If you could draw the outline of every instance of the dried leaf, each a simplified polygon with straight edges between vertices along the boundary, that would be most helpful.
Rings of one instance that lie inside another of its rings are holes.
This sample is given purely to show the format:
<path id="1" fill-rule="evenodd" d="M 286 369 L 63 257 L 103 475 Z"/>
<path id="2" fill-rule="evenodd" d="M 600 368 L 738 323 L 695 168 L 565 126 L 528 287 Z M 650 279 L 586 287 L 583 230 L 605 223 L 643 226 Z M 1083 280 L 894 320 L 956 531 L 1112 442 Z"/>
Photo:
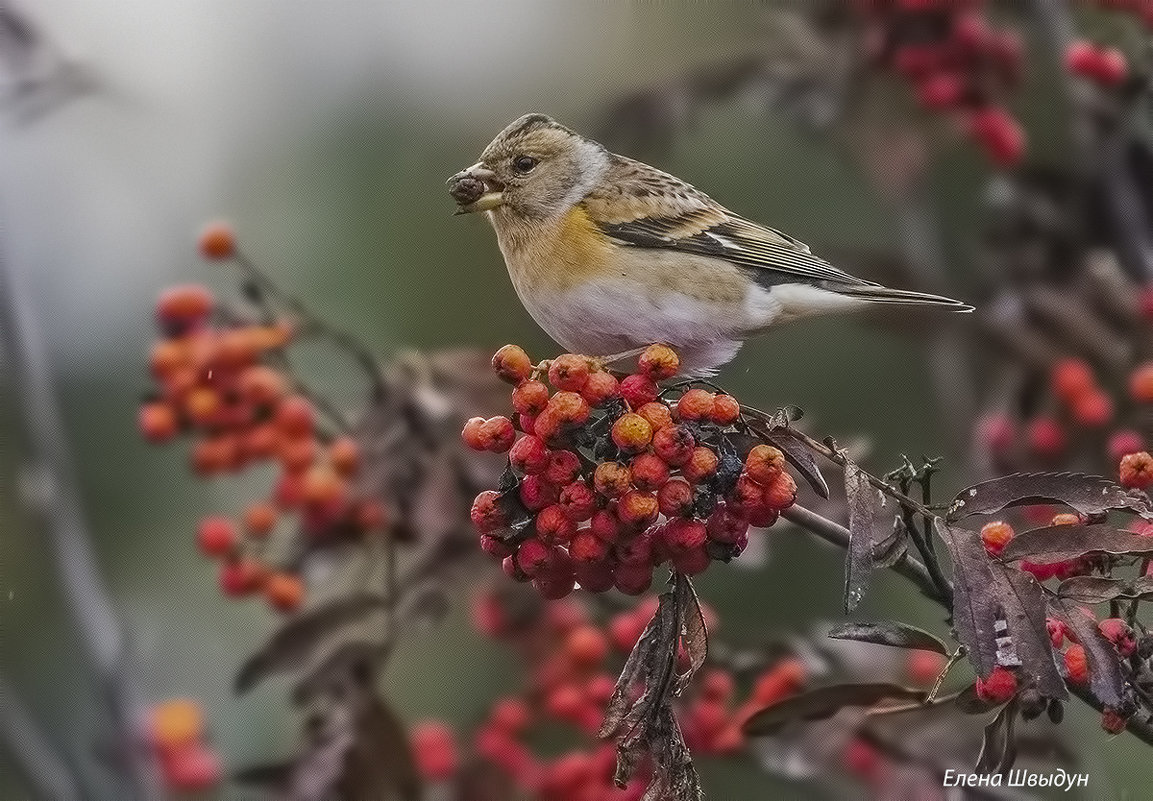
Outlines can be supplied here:
<path id="1" fill-rule="evenodd" d="M 1014 505 L 1057 502 L 1066 504 L 1084 515 L 1094 515 L 1113 510 L 1129 510 L 1147 518 L 1153 518 L 1153 506 L 1143 493 L 1126 489 L 1104 477 L 1084 474 L 1060 472 L 1056 473 L 1019 473 L 979 483 L 960 492 L 953 500 L 948 515 L 951 522 L 973 514 L 991 514 Z"/>
<path id="2" fill-rule="evenodd" d="M 935 518 L 934 525 L 936 532 L 949 549 L 953 565 L 954 602 L 953 607 L 953 624 L 960 642 L 966 647 L 970 659 L 979 677 L 987 677 L 996 665 L 997 657 L 995 625 L 998 618 L 998 601 L 989 591 L 994 582 L 989 560 L 977 533 L 947 525 L 943 520 Z"/>
<path id="3" fill-rule="evenodd" d="M 1117 654 L 1112 645 L 1100 632 L 1095 618 L 1082 608 L 1070 602 L 1058 599 L 1050 599 L 1051 612 L 1066 623 L 1086 651 L 1090 677 L 1090 689 L 1095 697 L 1105 706 L 1117 706 L 1121 703 L 1124 692 L 1124 680 L 1121 672 Z"/>
<path id="4" fill-rule="evenodd" d="M 750 736 L 767 736 L 775 734 L 785 725 L 796 720 L 812 721 L 828 718 L 846 707 L 872 707 L 883 701 L 912 701 L 923 702 L 927 696 L 927 690 L 904 687 L 889 683 L 864 683 L 860 684 L 840 684 L 820 688 L 787 698 L 757 712 L 744 724 L 743 731 Z"/>
<path id="5" fill-rule="evenodd" d="M 708 652 L 708 633 L 703 613 L 698 597 L 690 579 L 685 576 L 678 576 L 678 582 L 683 581 L 685 586 L 683 608 L 681 613 L 682 629 L 680 644 L 689 657 L 689 669 L 678 678 L 683 689 L 707 660 Z"/>
<path id="6" fill-rule="evenodd" d="M 977 774 L 993 774 L 1002 773 L 1011 768 L 1016 756 L 1016 747 L 1014 741 L 1014 726 L 1017 714 L 1016 703 L 1010 702 L 1001 708 L 991 722 L 984 727 L 982 745 L 974 770 Z"/>
<path id="7" fill-rule="evenodd" d="M 1054 654 L 1046 623 L 1047 609 L 1044 594 L 1039 584 L 1032 575 L 998 563 L 991 563 L 991 570 L 996 582 L 991 589 L 1000 601 L 1003 614 L 1017 654 L 1021 661 L 1020 670 L 1033 679 L 1039 692 L 1048 698 L 1064 699 L 1068 697 L 1068 691 L 1055 662 Z"/>
<path id="8" fill-rule="evenodd" d="M 835 639 L 851 640 L 910 649 L 927 650 L 947 655 L 949 650 L 945 643 L 931 633 L 912 625 L 891 621 L 875 623 L 850 623 L 839 626 L 829 632 L 828 637 Z"/>
<path id="9" fill-rule="evenodd" d="M 301 668 L 336 630 L 360 621 L 368 614 L 384 608 L 386 600 L 377 594 L 362 593 L 337 600 L 309 611 L 291 620 L 279 629 L 264 646 L 248 659 L 239 671 L 234 684 L 235 693 L 243 694 L 268 677 L 277 673 Z"/>
<path id="10" fill-rule="evenodd" d="M 845 612 L 849 613 L 855 610 L 866 592 L 873 567 L 873 530 L 881 502 L 880 493 L 868 482 L 868 475 L 852 461 L 846 461 L 844 468 L 845 489 L 849 514 L 849 542 L 846 555 L 843 601 Z"/>
<path id="11" fill-rule="evenodd" d="M 787 435 L 781 434 L 768 433 L 764 435 L 767 441 L 782 451 L 786 459 L 806 481 L 818 496 L 824 499 L 830 498 L 830 490 L 811 452 L 803 445 Z"/>
<path id="12" fill-rule="evenodd" d="M 954 700 L 954 705 L 965 714 L 972 715 L 984 714 L 996 708 L 997 704 L 984 700 L 977 695 L 975 689 L 975 685 L 971 685 L 961 691 Z"/>
<path id="13" fill-rule="evenodd" d="M 901 560 L 908 551 L 908 531 L 903 518 L 899 515 L 895 515 L 890 533 L 884 539 L 874 543 L 873 552 L 873 563 L 874 569 L 883 569 L 891 567 Z"/>
<path id="14" fill-rule="evenodd" d="M 1077 576 L 1062 581 L 1058 588 L 1058 597 L 1074 602 L 1095 604 L 1114 600 L 1119 598 L 1130 599 L 1145 599 L 1153 597 L 1153 577 L 1142 577 L 1131 579 L 1108 578 L 1093 576 Z"/>
<path id="15" fill-rule="evenodd" d="M 402 801 L 418 801 L 422 795 L 421 785 L 406 731 L 391 709 L 374 696 L 368 694 L 361 708 L 357 711 L 355 737 L 345 757 L 343 774 L 337 784 L 338 793 L 349 801 L 395 799 Z"/>
<path id="16" fill-rule="evenodd" d="M 1101 524 L 1052 526 L 1026 531 L 1016 536 L 1007 543 L 1000 555 L 1002 561 L 1028 560 L 1040 564 L 1048 564 L 1072 560 L 1092 553 L 1125 554 L 1153 554 L 1153 537 L 1146 537 Z"/>

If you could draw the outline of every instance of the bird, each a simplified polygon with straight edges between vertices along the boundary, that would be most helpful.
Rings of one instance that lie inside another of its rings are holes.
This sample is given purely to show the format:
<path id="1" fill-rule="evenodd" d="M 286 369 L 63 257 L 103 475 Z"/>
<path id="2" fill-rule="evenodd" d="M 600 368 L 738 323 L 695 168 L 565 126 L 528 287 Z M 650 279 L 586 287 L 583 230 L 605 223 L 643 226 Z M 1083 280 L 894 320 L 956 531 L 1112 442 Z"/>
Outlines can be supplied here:
<path id="1" fill-rule="evenodd" d="M 517 295 L 534 321 L 567 351 L 612 362 L 640 353 L 647 344 L 662 343 L 679 351 L 682 376 L 705 378 L 733 359 L 746 340 L 780 324 L 820 314 L 846 312 L 878 303 L 930 306 L 957 312 L 973 311 L 966 303 L 936 295 L 887 287 L 852 276 L 813 254 L 802 241 L 735 213 L 680 178 L 612 151 L 541 113 L 523 115 L 503 129 L 482 152 L 478 162 L 448 178 L 449 193 L 457 203 L 457 214 L 483 213 L 491 223 Z"/>

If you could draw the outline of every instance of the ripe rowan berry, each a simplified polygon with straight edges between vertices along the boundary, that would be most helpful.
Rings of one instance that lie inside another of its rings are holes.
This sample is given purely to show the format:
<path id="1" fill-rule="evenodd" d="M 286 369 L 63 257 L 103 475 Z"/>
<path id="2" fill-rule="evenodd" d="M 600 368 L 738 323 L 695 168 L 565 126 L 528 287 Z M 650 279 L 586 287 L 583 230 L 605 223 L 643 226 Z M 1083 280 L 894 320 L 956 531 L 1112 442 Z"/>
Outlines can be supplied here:
<path id="1" fill-rule="evenodd" d="M 986 551 L 993 556 L 998 556 L 1005 546 L 1013 537 L 1015 533 L 1011 525 L 1002 521 L 994 521 L 985 524 L 981 530 L 981 538 Z"/>
<path id="2" fill-rule="evenodd" d="M 168 403 L 157 401 L 142 405 L 138 414 L 138 428 L 145 439 L 154 444 L 170 441 L 178 432 L 179 424 L 175 410 Z"/>
<path id="3" fill-rule="evenodd" d="M 535 529 L 542 542 L 552 545 L 558 545 L 567 543 L 576 531 L 576 523 L 566 516 L 564 508 L 557 503 L 547 506 L 538 512 L 535 522 Z"/>
<path id="4" fill-rule="evenodd" d="M 584 387 L 590 377 L 590 367 L 588 358 L 574 354 L 563 354 L 550 362 L 548 373 L 549 381 L 556 389 L 579 393 Z"/>
<path id="5" fill-rule="evenodd" d="M 611 563 L 607 558 L 599 561 L 576 561 L 575 553 L 573 566 L 575 579 L 585 591 L 596 593 L 606 592 L 614 587 L 614 571 Z"/>
<path id="6" fill-rule="evenodd" d="M 707 480 L 716 474 L 720 462 L 714 450 L 704 446 L 697 446 L 692 449 L 689 459 L 681 467 L 681 475 L 692 484 L 697 484 Z"/>
<path id="7" fill-rule="evenodd" d="M 1020 163 L 1025 151 L 1025 134 L 1018 121 L 1005 109 L 994 106 L 989 106 L 971 113 L 969 121 L 970 133 L 993 163 L 1002 168 L 1013 167 Z"/>
<path id="8" fill-rule="evenodd" d="M 360 445 L 350 436 L 342 435 L 335 438 L 328 447 L 328 460 L 337 474 L 343 477 L 350 477 L 358 471 L 360 464 Z"/>
<path id="9" fill-rule="evenodd" d="M 1129 378 L 1129 392 L 1133 400 L 1139 403 L 1153 403 L 1153 362 L 1147 362 L 1134 369 Z"/>
<path id="10" fill-rule="evenodd" d="M 617 516 L 623 525 L 633 528 L 641 528 L 650 524 L 656 520 L 659 510 L 657 499 L 654 494 L 633 489 L 627 492 L 620 498 L 617 508 Z"/>
<path id="11" fill-rule="evenodd" d="M 1038 417 L 1030 422 L 1027 429 L 1027 440 L 1032 451 L 1039 456 L 1048 459 L 1056 458 L 1063 452 L 1066 446 L 1066 435 L 1059 422 L 1049 417 Z"/>
<path id="12" fill-rule="evenodd" d="M 455 737 L 448 725 L 438 721 L 422 721 L 414 726 L 410 735 L 411 749 L 417 770 L 423 780 L 430 782 L 444 782 L 453 778 L 457 773 L 459 760 Z"/>
<path id="13" fill-rule="evenodd" d="M 636 409 L 636 413 L 647 420 L 651 427 L 653 432 L 673 424 L 672 414 L 669 408 L 664 403 L 656 402 L 647 403 Z"/>
<path id="14" fill-rule="evenodd" d="M 221 564 L 219 576 L 219 583 L 222 593 L 229 597 L 238 597 L 250 594 L 258 590 L 262 586 L 266 576 L 266 571 L 263 565 L 255 560 L 248 558 L 243 557 L 226 561 Z"/>
<path id="15" fill-rule="evenodd" d="M 194 699 L 174 698 L 156 704 L 149 710 L 147 727 L 150 741 L 156 748 L 169 751 L 184 748 L 197 742 L 204 736 L 205 728 L 204 714 L 201 704 Z"/>
<path id="16" fill-rule="evenodd" d="M 645 349 L 639 358 L 638 365 L 640 373 L 655 381 L 659 381 L 673 377 L 678 372 L 680 364 L 678 355 L 672 348 L 662 344 L 654 344 Z"/>
<path id="17" fill-rule="evenodd" d="M 1118 618 L 1109 618 L 1100 621 L 1097 626 L 1100 632 L 1114 647 L 1122 658 L 1129 658 L 1136 650 L 1136 640 L 1132 629 L 1125 620 Z"/>
<path id="18" fill-rule="evenodd" d="M 1072 406 L 1072 417 L 1079 424 L 1088 428 L 1099 428 L 1106 425 L 1112 420 L 1114 412 L 1112 401 L 1108 395 L 1099 390 L 1092 390 L 1076 398 Z"/>
<path id="19" fill-rule="evenodd" d="M 589 529 L 583 529 L 574 533 L 569 546 L 569 553 L 574 563 L 591 563 L 604 561 L 608 555 L 609 543 L 601 539 Z"/>
<path id="20" fill-rule="evenodd" d="M 627 453 L 638 453 L 646 448 L 652 440 L 653 432 L 650 423 L 638 414 L 629 412 L 623 415 L 614 422 L 611 432 L 612 440 L 618 448 Z"/>
<path id="21" fill-rule="evenodd" d="M 549 450 L 542 440 L 534 435 L 526 435 L 516 441 L 509 452 L 509 460 L 513 468 L 527 475 L 542 473 L 549 466 L 550 454 Z"/>
<path id="22" fill-rule="evenodd" d="M 160 761 L 160 776 L 167 789 L 177 793 L 191 793 L 208 791 L 219 784 L 222 778 L 221 760 L 215 751 L 201 743 L 197 742 L 166 753 Z"/>
<path id="23" fill-rule="evenodd" d="M 1079 358 L 1070 357 L 1061 360 L 1054 364 L 1050 372 L 1050 380 L 1054 393 L 1067 404 L 1071 404 L 1079 397 L 1096 389 L 1096 383 L 1093 371 L 1088 362 Z"/>
<path id="24" fill-rule="evenodd" d="M 1123 429 L 1113 433 L 1108 442 L 1107 449 L 1109 458 L 1117 463 L 1126 455 L 1144 450 L 1144 440 L 1140 433 L 1131 429 Z"/>
<path id="25" fill-rule="evenodd" d="M 533 577 L 543 570 L 548 564 L 551 554 L 551 549 L 542 540 L 531 538 L 521 543 L 516 552 L 515 557 L 516 565 L 526 576 Z"/>
<path id="26" fill-rule="evenodd" d="M 1144 489 L 1153 484 L 1153 457 L 1146 451 L 1138 451 L 1140 452 L 1127 454 L 1121 459 L 1119 467 L 1119 480 L 1122 485 L 1129 488 Z"/>
<path id="27" fill-rule="evenodd" d="M 730 506 L 721 502 L 709 517 L 706 523 L 706 529 L 710 538 L 718 542 L 731 545 L 737 543 L 741 537 L 747 536 L 749 521 L 743 516 L 738 513 Z"/>
<path id="28" fill-rule="evenodd" d="M 294 574 L 285 572 L 275 572 L 268 576 L 264 583 L 264 591 L 266 598 L 273 608 L 282 613 L 290 613 L 296 611 L 303 603 L 305 592 L 305 587 L 300 577 Z"/>
<path id="29" fill-rule="evenodd" d="M 669 467 L 664 461 L 654 454 L 645 452 L 638 455 L 633 458 L 630 464 L 633 485 L 638 489 L 646 491 L 655 491 L 664 485 L 669 479 Z"/>
<path id="30" fill-rule="evenodd" d="M 694 504 L 694 497 L 692 488 L 688 483 L 682 480 L 675 479 L 668 481 L 658 488 L 657 495 L 658 505 L 660 512 L 670 519 L 686 516 L 692 512 Z"/>
<path id="31" fill-rule="evenodd" d="M 789 472 L 781 470 L 769 485 L 765 485 L 761 504 L 773 510 L 782 510 L 792 506 L 795 501 L 797 492 L 797 485 Z"/>
<path id="32" fill-rule="evenodd" d="M 1127 718 L 1121 714 L 1119 710 L 1112 708 L 1106 708 L 1102 714 L 1101 723 L 1102 729 L 1108 733 L 1114 735 L 1122 733 L 1127 728 Z"/>
<path id="33" fill-rule="evenodd" d="M 498 502 L 501 494 L 494 491 L 483 491 L 477 495 L 471 507 L 470 516 L 472 522 L 477 531 L 482 534 L 487 534 L 497 530 L 507 525 L 507 518 Z"/>
<path id="34" fill-rule="evenodd" d="M 253 405 L 262 407 L 271 406 L 281 399 L 287 393 L 287 385 L 281 374 L 272 368 L 262 365 L 254 365 L 242 370 L 237 379 L 236 388 L 238 393 L 243 400 Z"/>
<path id="35" fill-rule="evenodd" d="M 499 453 L 508 451 L 512 446 L 516 438 L 516 431 L 510 420 L 502 415 L 490 418 L 484 422 L 481 432 L 481 436 L 488 445 L 488 450 Z"/>
<path id="36" fill-rule="evenodd" d="M 613 576 L 615 589 L 626 595 L 635 596 L 641 595 L 651 587 L 652 581 L 652 567 L 647 564 L 632 564 L 622 563 L 615 568 Z M 637 633 L 638 640 L 641 633 Z"/>
<path id="37" fill-rule="evenodd" d="M 647 403 L 657 401 L 659 394 L 659 390 L 655 382 L 650 378 L 642 374 L 634 374 L 626 377 L 620 381 L 619 387 L 620 393 L 631 409 L 637 409 Z"/>
<path id="38" fill-rule="evenodd" d="M 745 460 L 745 471 L 753 481 L 763 486 L 768 486 L 774 482 L 785 467 L 785 461 L 783 453 L 776 447 L 765 444 L 758 444 L 751 449 Z"/>
<path id="39" fill-rule="evenodd" d="M 542 474 L 542 479 L 559 486 L 570 484 L 580 476 L 581 462 L 578 454 L 570 450 L 556 450 L 550 453 L 548 464 Z"/>
<path id="40" fill-rule="evenodd" d="M 533 365 L 527 353 L 519 346 L 510 344 L 502 347 L 494 354 L 491 363 L 493 369 L 501 380 L 517 385 L 528 379 L 532 372 Z"/>
<path id="41" fill-rule="evenodd" d="M 545 600 L 555 601 L 562 599 L 572 592 L 575 587 L 575 575 L 571 563 L 566 552 L 562 549 L 557 549 L 554 553 L 549 565 L 537 576 L 533 578 L 532 585 Z"/>
<path id="42" fill-rule="evenodd" d="M 236 241 L 235 232 L 230 224 L 220 221 L 207 224 L 200 232 L 198 244 L 199 250 L 203 257 L 210 260 L 226 260 L 234 257 L 236 250 Z"/>
<path id="43" fill-rule="evenodd" d="M 519 497 L 526 508 L 530 511 L 538 511 L 558 501 L 560 490 L 558 486 L 546 481 L 540 475 L 529 475 L 522 480 L 519 487 Z"/>
<path id="44" fill-rule="evenodd" d="M 739 419 L 741 410 L 739 402 L 731 395 L 722 393 L 716 395 L 713 400 L 713 405 L 710 414 L 710 418 L 714 423 L 724 426 L 730 425 Z"/>
<path id="45" fill-rule="evenodd" d="M 906 660 L 906 672 L 912 682 L 917 685 L 931 686 L 940 674 L 946 663 L 946 658 L 942 655 L 932 651 L 914 649 L 909 651 Z"/>
<path id="46" fill-rule="evenodd" d="M 1078 685 L 1087 685 L 1089 681 L 1089 669 L 1086 651 L 1081 644 L 1071 644 L 1064 652 L 1063 659 L 1069 681 Z"/>
<path id="47" fill-rule="evenodd" d="M 162 330 L 179 333 L 204 321 L 214 308 L 214 298 L 210 290 L 200 285 L 183 285 L 169 288 L 163 291 L 157 301 L 155 309 L 156 319 Z"/>
<path id="48" fill-rule="evenodd" d="M 249 505 L 243 513 L 244 528 L 249 535 L 255 537 L 264 537 L 275 527 L 279 512 L 273 504 L 266 502 L 256 502 Z"/>
<path id="49" fill-rule="evenodd" d="M 678 401 L 676 407 L 679 419 L 683 421 L 694 421 L 707 419 L 711 416 L 715 397 L 714 393 L 702 388 L 692 388 L 685 392 Z"/>
<path id="50" fill-rule="evenodd" d="M 312 402 L 303 396 L 296 395 L 285 398 L 277 405 L 274 414 L 274 420 L 279 430 L 284 434 L 291 437 L 301 437 L 313 434 L 315 422 L 315 412 Z"/>
<path id="51" fill-rule="evenodd" d="M 803 687 L 807 677 L 807 670 L 802 660 L 795 657 L 785 657 L 777 662 L 761 673 L 755 681 L 749 698 L 762 707 L 771 705 L 794 694 Z"/>
<path id="52" fill-rule="evenodd" d="M 985 702 L 1000 704 L 1008 701 L 1016 694 L 1018 684 L 1016 674 L 1010 670 L 998 665 L 992 671 L 987 678 L 978 677 L 976 681 L 975 690 L 978 697 Z"/>
<path id="53" fill-rule="evenodd" d="M 538 416 L 546 407 L 551 394 L 543 382 L 536 380 L 528 380 L 516 387 L 512 394 L 512 406 L 520 415 Z"/>
<path id="54" fill-rule="evenodd" d="M 619 382 L 611 373 L 602 370 L 591 373 L 580 393 L 585 400 L 593 407 L 598 407 L 610 399 L 619 396 Z"/>
<path id="55" fill-rule="evenodd" d="M 621 527 L 614 510 L 610 509 L 600 509 L 593 513 L 590 524 L 590 532 L 607 544 L 611 544 L 617 541 Z"/>
<path id="56" fill-rule="evenodd" d="M 594 626 L 586 624 L 573 629 L 566 637 L 563 646 L 565 656 L 575 665 L 584 669 L 596 667 L 606 658 L 609 652 L 609 644 L 607 638 L 599 629 Z"/>
<path id="57" fill-rule="evenodd" d="M 692 457 L 696 442 L 690 430 L 685 425 L 670 425 L 657 430 L 653 437 L 653 452 L 671 467 L 679 467 L 683 465 Z"/>
<path id="58" fill-rule="evenodd" d="M 558 501 L 558 505 L 568 519 L 575 522 L 582 522 L 590 519 L 596 508 L 596 498 L 594 492 L 585 481 L 579 480 L 567 485 L 561 489 Z"/>
<path id="59" fill-rule="evenodd" d="M 661 529 L 663 543 L 674 556 L 702 548 L 707 540 L 706 525 L 701 521 L 683 518 L 677 518 L 667 522 Z"/>

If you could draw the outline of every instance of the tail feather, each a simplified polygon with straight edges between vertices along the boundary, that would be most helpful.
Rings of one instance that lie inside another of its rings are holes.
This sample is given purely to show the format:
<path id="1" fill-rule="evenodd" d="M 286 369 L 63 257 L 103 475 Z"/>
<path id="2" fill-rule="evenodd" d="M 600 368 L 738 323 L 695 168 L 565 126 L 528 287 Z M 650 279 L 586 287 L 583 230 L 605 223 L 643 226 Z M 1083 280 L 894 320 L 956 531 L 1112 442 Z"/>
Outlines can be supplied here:
<path id="1" fill-rule="evenodd" d="M 939 306 L 951 311 L 968 313 L 974 311 L 974 307 L 957 300 L 933 294 L 906 290 L 894 289 L 878 285 L 863 284 L 859 285 L 837 285 L 834 291 L 844 295 L 874 302 L 918 305 Z"/>

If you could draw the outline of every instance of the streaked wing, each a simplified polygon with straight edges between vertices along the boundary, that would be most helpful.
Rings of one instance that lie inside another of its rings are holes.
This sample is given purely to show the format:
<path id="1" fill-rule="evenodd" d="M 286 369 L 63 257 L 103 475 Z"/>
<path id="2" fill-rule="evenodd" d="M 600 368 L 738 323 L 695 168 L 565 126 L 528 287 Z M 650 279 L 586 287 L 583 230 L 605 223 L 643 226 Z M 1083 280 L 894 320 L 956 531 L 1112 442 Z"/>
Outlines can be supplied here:
<path id="1" fill-rule="evenodd" d="M 805 244 L 783 233 L 751 221 L 732 213 L 695 188 L 675 177 L 630 159 L 616 156 L 610 177 L 584 201 L 589 214 L 604 233 L 626 246 L 670 249 L 723 259 L 739 266 L 768 271 L 757 279 L 766 284 L 797 282 L 826 282 L 857 285 L 873 285 L 838 269 L 812 254 Z"/>

